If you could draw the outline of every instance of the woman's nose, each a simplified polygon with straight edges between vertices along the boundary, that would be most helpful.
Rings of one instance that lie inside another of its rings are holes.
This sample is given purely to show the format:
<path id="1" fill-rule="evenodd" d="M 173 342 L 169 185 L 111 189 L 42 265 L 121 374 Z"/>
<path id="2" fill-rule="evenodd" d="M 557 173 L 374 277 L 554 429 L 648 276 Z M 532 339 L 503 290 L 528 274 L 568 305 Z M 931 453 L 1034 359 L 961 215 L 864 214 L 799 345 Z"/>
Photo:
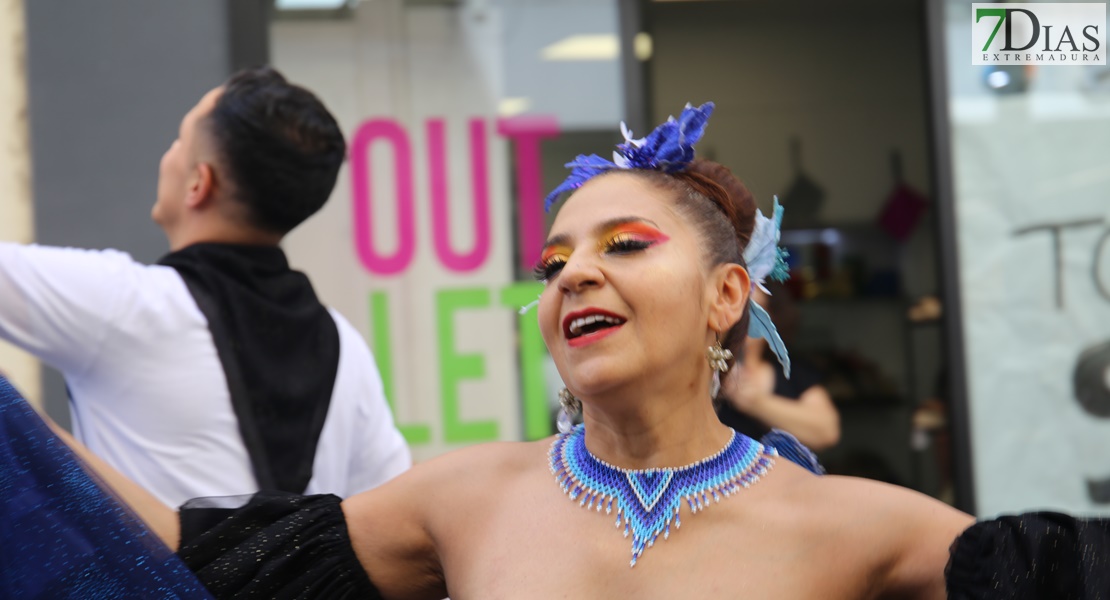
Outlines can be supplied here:
<path id="1" fill-rule="evenodd" d="M 561 270 L 558 279 L 560 290 L 566 293 L 577 293 L 587 288 L 600 286 L 604 280 L 603 274 L 593 257 L 583 256 L 581 252 L 571 256 Z"/>

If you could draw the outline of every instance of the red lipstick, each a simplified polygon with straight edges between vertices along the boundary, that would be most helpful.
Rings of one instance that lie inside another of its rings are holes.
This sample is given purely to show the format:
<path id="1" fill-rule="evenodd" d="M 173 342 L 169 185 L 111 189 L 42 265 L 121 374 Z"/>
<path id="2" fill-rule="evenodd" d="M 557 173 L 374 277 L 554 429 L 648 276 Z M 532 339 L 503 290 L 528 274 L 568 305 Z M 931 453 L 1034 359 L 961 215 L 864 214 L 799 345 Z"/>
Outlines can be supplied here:
<path id="1" fill-rule="evenodd" d="M 628 320 L 621 316 L 611 312 L 596 308 L 589 308 L 568 313 L 564 318 L 562 323 L 564 336 L 571 347 L 581 347 L 600 340 L 617 331 Z"/>

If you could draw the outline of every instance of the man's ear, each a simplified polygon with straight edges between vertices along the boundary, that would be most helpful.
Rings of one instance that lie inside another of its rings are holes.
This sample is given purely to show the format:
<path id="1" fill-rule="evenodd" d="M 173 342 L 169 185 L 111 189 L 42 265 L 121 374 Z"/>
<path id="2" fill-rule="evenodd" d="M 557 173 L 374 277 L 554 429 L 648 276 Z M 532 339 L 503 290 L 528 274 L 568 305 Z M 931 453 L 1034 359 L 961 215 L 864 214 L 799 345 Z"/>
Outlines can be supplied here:
<path id="1" fill-rule="evenodd" d="M 739 321 L 748 302 L 751 286 L 749 275 L 745 269 L 737 264 L 730 263 L 719 265 L 715 268 L 713 278 L 714 286 L 713 295 L 710 300 L 709 327 L 717 332 L 725 332 Z"/>
<path id="2" fill-rule="evenodd" d="M 185 203 L 187 207 L 194 209 L 198 209 L 203 207 L 211 201 L 215 191 L 215 172 L 208 163 L 200 162 L 195 169 L 192 180 L 185 198 Z"/>

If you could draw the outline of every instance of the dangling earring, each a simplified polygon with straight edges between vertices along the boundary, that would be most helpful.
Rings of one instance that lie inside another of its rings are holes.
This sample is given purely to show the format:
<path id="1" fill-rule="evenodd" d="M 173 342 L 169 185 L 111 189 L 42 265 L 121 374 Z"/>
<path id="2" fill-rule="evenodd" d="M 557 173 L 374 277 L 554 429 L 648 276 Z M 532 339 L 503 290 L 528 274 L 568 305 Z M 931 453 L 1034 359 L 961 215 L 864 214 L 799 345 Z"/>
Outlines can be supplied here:
<path id="1" fill-rule="evenodd" d="M 573 429 L 574 423 L 574 416 L 578 414 L 581 410 L 581 401 L 574 397 L 572 393 L 564 386 L 559 392 L 560 408 L 556 422 L 557 428 L 560 433 L 568 433 Z"/>
<path id="2" fill-rule="evenodd" d="M 716 398 L 720 390 L 721 384 L 720 379 L 720 375 L 728 370 L 729 366 L 726 362 L 734 357 L 730 350 L 723 348 L 718 338 L 713 346 L 709 346 L 707 350 L 707 358 L 713 373 L 711 385 L 711 398 Z"/>

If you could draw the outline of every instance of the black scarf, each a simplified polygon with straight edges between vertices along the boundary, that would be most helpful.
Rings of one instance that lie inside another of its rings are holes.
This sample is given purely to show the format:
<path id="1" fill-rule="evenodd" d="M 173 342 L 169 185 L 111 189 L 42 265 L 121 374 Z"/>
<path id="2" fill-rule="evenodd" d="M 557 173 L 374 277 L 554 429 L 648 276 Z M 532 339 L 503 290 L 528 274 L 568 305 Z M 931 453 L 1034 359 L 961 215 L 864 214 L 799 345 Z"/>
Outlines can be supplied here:
<path id="1" fill-rule="evenodd" d="M 316 447 L 329 406 L 339 362 L 339 335 L 334 320 L 317 298 L 306 275 L 290 269 L 284 253 L 279 247 L 205 243 L 193 245 L 164 256 L 158 263 L 173 268 L 180 274 L 208 323 L 228 384 L 231 400 L 260 489 L 303 493 L 311 476 Z"/>

